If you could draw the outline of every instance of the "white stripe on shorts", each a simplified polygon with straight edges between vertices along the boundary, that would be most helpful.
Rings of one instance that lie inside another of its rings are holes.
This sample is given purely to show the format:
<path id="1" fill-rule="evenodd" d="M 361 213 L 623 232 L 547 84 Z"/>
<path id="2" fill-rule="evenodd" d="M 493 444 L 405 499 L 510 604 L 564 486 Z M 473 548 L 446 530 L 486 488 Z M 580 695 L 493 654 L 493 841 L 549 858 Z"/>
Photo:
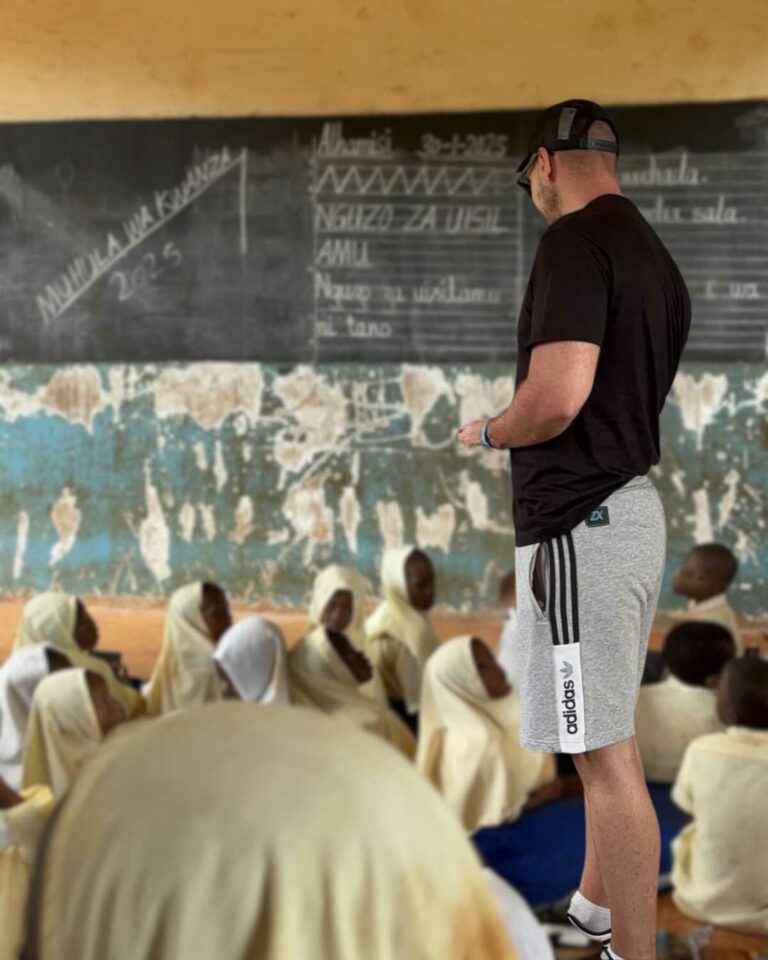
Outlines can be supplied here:
<path id="1" fill-rule="evenodd" d="M 586 734 L 581 663 L 578 606 L 578 590 L 576 556 L 572 537 L 569 533 L 548 541 L 549 565 L 548 613 L 552 635 L 554 659 L 554 674 L 557 705 L 559 748 L 562 753 L 583 753 Z"/>

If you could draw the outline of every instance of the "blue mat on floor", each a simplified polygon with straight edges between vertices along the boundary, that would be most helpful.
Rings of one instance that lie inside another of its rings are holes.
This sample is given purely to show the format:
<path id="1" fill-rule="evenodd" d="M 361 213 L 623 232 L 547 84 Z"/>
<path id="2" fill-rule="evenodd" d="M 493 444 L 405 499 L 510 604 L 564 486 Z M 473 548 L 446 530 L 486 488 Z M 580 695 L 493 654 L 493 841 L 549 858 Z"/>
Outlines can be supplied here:
<path id="1" fill-rule="evenodd" d="M 534 908 L 552 904 L 574 890 L 578 885 L 585 856 L 584 807 L 583 798 L 569 798 L 547 804 L 526 813 L 515 823 L 481 830 L 474 837 L 475 844 L 484 862 L 517 889 Z M 669 785 L 650 784 L 649 789 L 660 823 L 662 843 L 661 874 L 668 873 L 671 868 L 671 842 L 689 819 L 671 802 Z"/>

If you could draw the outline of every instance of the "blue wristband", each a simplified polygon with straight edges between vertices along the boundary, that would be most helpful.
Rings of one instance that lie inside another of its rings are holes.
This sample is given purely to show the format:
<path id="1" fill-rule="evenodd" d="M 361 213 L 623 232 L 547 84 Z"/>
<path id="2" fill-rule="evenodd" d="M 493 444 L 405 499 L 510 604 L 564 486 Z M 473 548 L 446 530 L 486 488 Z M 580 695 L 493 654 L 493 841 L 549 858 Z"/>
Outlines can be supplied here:
<path id="1" fill-rule="evenodd" d="M 489 449 L 497 449 L 491 442 L 488 434 L 489 420 L 486 420 L 481 432 L 481 444 L 484 448 Z"/>

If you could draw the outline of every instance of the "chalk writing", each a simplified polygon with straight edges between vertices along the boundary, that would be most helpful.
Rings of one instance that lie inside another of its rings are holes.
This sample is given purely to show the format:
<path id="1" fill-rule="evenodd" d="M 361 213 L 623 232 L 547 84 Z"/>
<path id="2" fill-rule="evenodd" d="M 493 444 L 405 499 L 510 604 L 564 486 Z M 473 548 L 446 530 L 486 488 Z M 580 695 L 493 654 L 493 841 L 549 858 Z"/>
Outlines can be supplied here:
<path id="1" fill-rule="evenodd" d="M 165 244 L 159 257 L 155 253 L 147 252 L 142 256 L 140 264 L 131 271 L 117 270 L 110 275 L 109 282 L 114 282 L 117 288 L 119 301 L 126 301 L 138 295 L 146 307 L 152 307 L 144 296 L 147 289 L 158 279 L 169 270 L 179 266 L 183 259 L 181 253 L 173 243 L 169 242 Z"/>
<path id="2" fill-rule="evenodd" d="M 45 286 L 44 292 L 35 298 L 43 322 L 50 322 L 59 318 L 102 277 L 111 271 L 116 263 L 164 226 L 201 196 L 215 183 L 228 173 L 247 162 L 245 150 L 233 157 L 225 146 L 190 169 L 181 184 L 169 190 L 156 191 L 152 205 L 143 204 L 121 224 L 124 241 L 113 231 L 109 231 L 102 245 L 72 260 L 58 278 Z M 241 203 L 241 220 L 245 220 L 245 210 Z"/>

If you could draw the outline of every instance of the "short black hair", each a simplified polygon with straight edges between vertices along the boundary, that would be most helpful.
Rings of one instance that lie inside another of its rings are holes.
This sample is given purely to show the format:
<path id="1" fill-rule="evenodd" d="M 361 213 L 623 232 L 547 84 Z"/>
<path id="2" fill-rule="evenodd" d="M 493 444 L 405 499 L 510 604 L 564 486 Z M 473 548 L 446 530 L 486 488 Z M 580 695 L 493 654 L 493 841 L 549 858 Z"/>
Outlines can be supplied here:
<path id="1" fill-rule="evenodd" d="M 690 621 L 675 626 L 665 638 L 663 653 L 665 663 L 672 674 L 685 683 L 695 686 L 706 686 L 707 680 L 713 676 L 719 676 L 724 667 L 736 654 L 735 640 L 729 630 L 717 623 Z"/>
<path id="2" fill-rule="evenodd" d="M 730 703 L 736 725 L 763 730 L 768 730 L 768 661 L 760 657 L 746 656 L 734 660 L 729 664 L 721 682 L 726 684 L 725 692 Z"/>
<path id="3" fill-rule="evenodd" d="M 729 585 L 735 577 L 738 571 L 738 560 L 730 549 L 722 544 L 714 543 L 695 546 L 691 552 L 701 559 L 702 565 L 707 574 L 711 575 L 725 586 Z"/>

